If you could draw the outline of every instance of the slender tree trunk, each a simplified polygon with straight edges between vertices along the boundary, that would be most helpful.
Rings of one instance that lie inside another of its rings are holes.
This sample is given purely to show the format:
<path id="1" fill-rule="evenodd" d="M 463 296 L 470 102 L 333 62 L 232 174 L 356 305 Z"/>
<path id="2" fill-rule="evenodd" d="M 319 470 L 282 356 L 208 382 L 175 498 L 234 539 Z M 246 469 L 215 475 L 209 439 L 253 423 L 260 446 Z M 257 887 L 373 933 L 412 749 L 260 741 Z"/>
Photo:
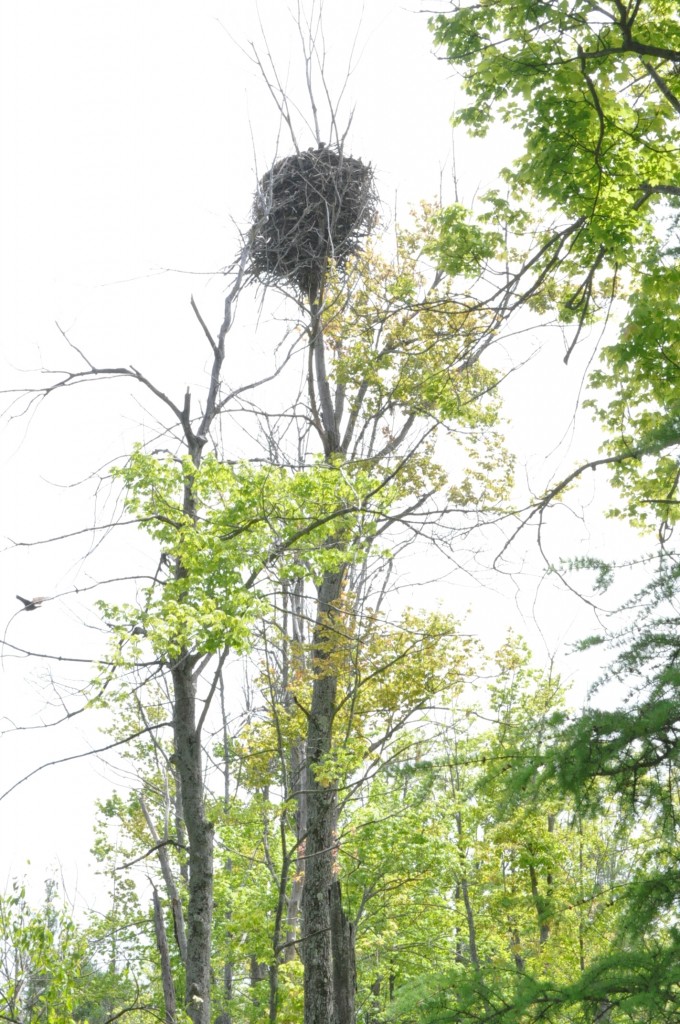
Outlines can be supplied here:
<path id="1" fill-rule="evenodd" d="M 480 965 L 477 946 L 476 935 L 476 927 L 473 909 L 467 882 L 467 878 L 464 875 L 460 880 L 460 891 L 462 895 L 465 909 L 468 928 L 468 936 L 469 954 L 470 960 L 475 969 L 479 970 Z M 457 812 L 455 816 L 457 831 L 458 835 L 459 847 L 462 853 L 462 818 L 460 812 Z"/>
<path id="2" fill-rule="evenodd" d="M 355 1015 L 356 970 L 354 940 L 354 924 L 346 917 L 342 904 L 341 884 L 336 878 L 331 887 L 331 930 L 332 942 L 334 999 L 336 1014 L 336 1024 L 355 1024 Z"/>
<path id="3" fill-rule="evenodd" d="M 273 934 L 273 954 L 269 969 L 269 1018 L 270 1024 L 275 1024 L 278 1011 L 278 1002 L 279 968 L 282 958 L 281 952 L 282 936 L 287 900 L 286 894 L 290 872 L 291 856 L 287 848 L 286 833 L 288 827 L 287 818 L 285 811 L 280 818 L 281 844 L 283 856 L 278 882 L 278 893 Z"/>
<path id="4" fill-rule="evenodd" d="M 537 916 L 539 928 L 539 945 L 544 945 L 550 937 L 550 922 L 549 918 L 553 886 L 553 874 L 548 870 L 546 878 L 546 896 L 541 895 L 537 875 L 534 865 L 530 863 L 529 868 L 532 896 Z M 548 833 L 554 833 L 555 816 L 549 813 L 547 821 Z"/>
<path id="5" fill-rule="evenodd" d="M 174 932 L 182 963 L 186 965 L 187 947 L 183 909 L 179 892 L 174 877 L 167 846 L 161 846 L 159 836 L 142 794 L 140 794 L 140 805 L 154 844 L 158 846 L 157 853 L 173 917 Z"/>
<path id="6" fill-rule="evenodd" d="M 257 985 L 262 982 L 267 978 L 269 969 L 268 964 L 259 962 L 255 955 L 251 953 L 250 960 L 250 984 L 252 992 L 252 1005 L 256 1010 L 261 1007 L 262 1003 Z M 257 1018 L 260 1019 L 259 1013 Z"/>
<path id="7" fill-rule="evenodd" d="M 213 887 L 213 824 L 206 819 L 203 787 L 201 745 L 195 717 L 195 682 L 191 660 L 187 654 L 173 667 L 175 754 L 181 785 L 184 817 L 189 843 L 189 888 L 186 978 L 186 1010 L 193 1024 L 210 1024 L 210 976 Z"/>
<path id="8" fill-rule="evenodd" d="M 337 704 L 338 656 L 341 650 L 337 605 L 347 570 L 346 564 L 335 572 L 326 571 L 319 586 L 311 656 L 312 697 L 307 729 L 305 786 L 306 792 L 306 832 L 304 858 L 304 882 L 302 894 L 302 956 L 304 964 L 304 1024 L 355 1024 L 354 995 L 355 975 L 353 930 L 343 913 L 335 873 L 337 810 L 337 791 L 333 784 L 324 784 L 316 778 L 316 769 L 331 751 L 333 722 Z M 327 364 L 323 325 L 323 283 L 317 296 L 310 296 L 310 346 L 309 385 L 312 414 L 323 445 L 325 457 L 330 463 L 336 455 L 344 455 L 348 440 L 343 438 L 341 427 L 344 402 L 344 386 L 337 382 L 333 396 Z"/>
<path id="9" fill-rule="evenodd" d="M 225 689 L 223 676 L 220 671 L 219 685 L 220 703 L 222 723 L 222 739 L 224 751 L 224 786 L 223 805 L 225 814 L 229 811 L 230 803 L 231 777 L 231 759 L 230 740 L 225 702 Z M 233 995 L 233 962 L 229 959 L 224 962 L 222 974 L 222 993 L 228 1007 Z M 227 1009 L 216 1019 L 215 1024 L 232 1024 L 231 1013 Z M 232 859 L 228 856 L 223 868 L 228 875 L 232 873 Z M 226 912 L 226 919 L 231 920 L 231 909 Z M 227 930 L 227 939 L 231 940 L 231 933 Z"/>
<path id="10" fill-rule="evenodd" d="M 584 913 L 584 852 L 583 829 L 582 821 L 579 817 L 578 823 L 579 845 L 579 926 L 578 930 L 579 942 L 579 967 L 582 974 L 586 970 L 586 965 L 585 936 Z"/>
<path id="11" fill-rule="evenodd" d="M 286 943 L 283 957 L 286 962 L 293 961 L 298 953 L 296 941 L 300 930 L 304 868 L 304 854 L 307 825 L 307 810 L 305 785 L 306 755 L 304 740 L 292 745 L 289 755 L 287 797 L 295 799 L 295 820 L 296 848 L 292 879 L 287 905 L 286 920 Z M 284 586 L 284 599 L 285 615 L 284 636 L 290 635 L 290 653 L 284 639 L 283 666 L 284 701 L 287 713 L 294 713 L 296 706 L 290 691 L 296 676 L 303 676 L 306 670 L 304 648 L 305 639 L 304 624 L 304 582 L 300 579 L 293 582 L 289 590 Z M 288 634 L 288 618 L 290 622 L 290 631 Z"/>
<path id="12" fill-rule="evenodd" d="M 611 1012 L 613 1005 L 606 997 L 600 1000 L 594 1017 L 593 1024 L 608 1024 L 611 1018 Z"/>
<path id="13" fill-rule="evenodd" d="M 366 1020 L 367 1024 L 382 1024 L 383 1016 L 381 1005 L 381 991 L 383 976 L 379 974 L 370 986 L 371 1000 L 370 1007 L 366 1015 Z"/>
<path id="14" fill-rule="evenodd" d="M 175 784 L 175 798 L 174 802 L 175 824 L 177 838 L 182 847 L 188 848 L 183 811 L 181 785 L 178 772 L 173 771 L 173 776 Z M 183 857 L 180 860 L 180 866 L 179 873 L 184 883 L 188 888 L 189 877 L 188 862 L 187 858 Z"/>
<path id="15" fill-rule="evenodd" d="M 331 750 L 333 718 L 335 713 L 338 678 L 334 655 L 338 645 L 333 629 L 337 615 L 336 606 L 342 590 L 344 571 L 326 572 L 318 589 L 317 617 L 314 632 L 311 662 L 313 681 L 312 701 L 308 720 L 306 785 L 307 793 L 307 828 L 303 898 L 304 1024 L 337 1024 L 333 982 L 333 950 L 331 938 L 331 895 L 336 841 L 337 793 L 333 786 L 324 784 L 317 779 L 315 770 Z"/>
<path id="16" fill-rule="evenodd" d="M 171 667 L 173 686 L 173 703 L 174 749 L 184 823 L 186 827 L 189 849 L 188 866 L 187 951 L 185 977 L 185 1009 L 193 1024 L 211 1024 L 211 955 L 213 896 L 213 862 L 214 826 L 206 817 L 200 729 L 196 717 L 196 679 L 193 669 L 201 658 L 185 649 Z M 190 394 L 187 389 L 184 410 L 188 448 L 193 464 L 198 467 L 201 461 L 202 441 L 190 431 Z M 192 520 L 196 514 L 193 476 L 187 476 L 184 485 L 183 510 Z M 186 579 L 186 570 L 179 560 L 175 566 L 175 580 Z M 221 363 L 220 349 L 213 365 L 213 380 L 218 380 Z"/>
<path id="17" fill-rule="evenodd" d="M 296 958 L 296 941 L 299 933 L 304 882 L 304 873 L 305 839 L 307 827 L 306 794 L 300 792 L 295 815 L 297 847 L 293 872 L 293 876 L 288 900 L 286 920 L 286 945 L 283 959 L 288 962 Z M 304 790 L 304 749 L 295 748 L 291 755 L 291 766 L 292 784 L 299 791 Z"/>
<path id="18" fill-rule="evenodd" d="M 154 886 L 153 893 L 154 922 L 157 948 L 159 952 L 165 1011 L 165 1024 L 175 1024 L 176 1018 L 176 998 L 167 939 L 161 904 L 156 888 Z"/>
<path id="19" fill-rule="evenodd" d="M 521 974 L 524 973 L 525 967 L 525 962 L 524 958 L 521 954 L 521 938 L 517 928 L 511 928 L 511 933 L 512 953 L 517 972 Z"/>
<path id="20" fill-rule="evenodd" d="M 233 989 L 233 964 L 228 961 L 224 964 L 222 981 L 224 998 L 227 1002 L 231 1001 Z M 232 1024 L 232 1018 L 229 1011 L 225 1010 L 216 1017 L 215 1024 Z"/>

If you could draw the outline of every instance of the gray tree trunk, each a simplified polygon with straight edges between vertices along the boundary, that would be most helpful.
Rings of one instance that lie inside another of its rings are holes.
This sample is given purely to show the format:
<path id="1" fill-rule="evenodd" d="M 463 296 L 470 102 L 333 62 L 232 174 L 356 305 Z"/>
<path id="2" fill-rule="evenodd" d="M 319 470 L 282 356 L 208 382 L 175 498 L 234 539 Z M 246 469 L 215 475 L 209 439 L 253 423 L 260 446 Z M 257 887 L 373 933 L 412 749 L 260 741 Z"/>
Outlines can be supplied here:
<path id="1" fill-rule="evenodd" d="M 476 933 L 476 928 L 473 909 L 468 887 L 466 875 L 464 873 L 459 883 L 465 909 L 468 929 L 468 935 L 469 957 L 472 964 L 476 970 L 479 970 L 480 964 L 477 946 Z M 458 837 L 461 854 L 463 853 L 462 840 L 462 820 L 460 812 L 457 812 L 455 816 Z"/>
<path id="2" fill-rule="evenodd" d="M 537 872 L 534 865 L 530 863 L 529 867 L 531 890 L 539 927 L 539 943 L 542 947 L 549 939 L 551 932 L 549 916 L 553 887 L 553 876 L 551 870 L 546 873 L 546 892 L 543 896 L 540 891 Z M 554 814 L 549 814 L 547 820 L 548 833 L 554 833 L 555 819 Z"/>
<path id="3" fill-rule="evenodd" d="M 189 884 L 186 975 L 186 1010 L 193 1024 L 210 1024 L 211 945 L 213 891 L 213 824 L 206 819 L 203 786 L 201 744 L 196 722 L 195 680 L 193 674 L 193 662 L 187 653 L 173 668 L 175 755 L 181 786 L 184 817 L 189 844 Z"/>
<path id="4" fill-rule="evenodd" d="M 174 932 L 182 963 L 186 964 L 187 948 L 186 935 L 182 903 L 174 877 L 168 854 L 167 846 L 160 845 L 160 839 L 142 793 L 140 795 L 140 805 L 153 841 L 158 848 L 157 853 L 173 917 Z M 168 838 L 166 833 L 164 839 Z"/>
<path id="5" fill-rule="evenodd" d="M 176 998 L 167 939 L 161 904 L 156 888 L 153 887 L 153 900 L 154 922 L 157 948 L 159 952 L 165 1012 L 165 1024 L 176 1024 Z"/>
<path id="6" fill-rule="evenodd" d="M 304 869 L 304 849 L 307 827 L 306 782 L 306 754 L 304 740 L 293 745 L 289 757 L 287 797 L 295 800 L 295 819 L 296 849 L 292 881 L 288 897 L 286 917 L 286 943 L 284 951 L 284 961 L 293 961 L 298 953 L 296 940 L 300 930 Z M 294 582 L 286 596 L 286 619 L 290 621 L 290 636 L 292 643 L 291 656 L 284 643 L 284 698 L 286 710 L 293 714 L 296 707 L 288 691 L 296 674 L 304 675 L 306 671 L 304 648 L 305 639 L 304 622 L 304 585 L 302 579 Z"/>
<path id="7" fill-rule="evenodd" d="M 304 1024 L 341 1024 L 337 1020 L 333 980 L 333 948 L 331 936 L 331 891 L 334 881 L 334 857 L 336 845 L 337 793 L 335 787 L 321 784 L 315 776 L 315 769 L 331 751 L 333 718 L 335 713 L 338 680 L 334 654 L 338 644 L 333 629 L 337 603 L 342 590 L 344 570 L 325 573 L 318 590 L 317 613 L 312 646 L 311 666 L 313 686 L 306 747 L 307 832 L 305 850 L 305 873 L 302 901 L 304 980 Z"/>
<path id="8" fill-rule="evenodd" d="M 332 941 L 334 998 L 336 1017 L 336 1024 L 355 1024 L 355 1008 L 356 974 L 354 932 L 354 927 L 345 914 L 342 904 L 341 886 L 336 877 L 331 887 L 331 931 Z"/>

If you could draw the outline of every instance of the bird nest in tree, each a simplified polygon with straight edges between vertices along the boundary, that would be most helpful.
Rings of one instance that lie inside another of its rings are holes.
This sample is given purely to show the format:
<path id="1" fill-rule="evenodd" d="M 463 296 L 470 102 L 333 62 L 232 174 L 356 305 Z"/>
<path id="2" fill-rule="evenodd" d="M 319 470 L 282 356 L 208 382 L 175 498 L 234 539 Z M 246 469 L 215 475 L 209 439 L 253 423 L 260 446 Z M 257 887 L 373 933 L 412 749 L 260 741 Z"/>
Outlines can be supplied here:
<path id="1" fill-rule="evenodd" d="M 288 282 L 298 287 L 303 294 L 313 299 L 319 296 L 330 259 L 342 271 L 350 257 L 357 252 L 375 222 L 377 207 L 377 196 L 371 167 L 335 149 L 322 146 L 287 157 L 274 164 L 259 183 L 253 206 L 253 225 L 250 235 L 250 264 L 253 274 L 266 284 Z"/>

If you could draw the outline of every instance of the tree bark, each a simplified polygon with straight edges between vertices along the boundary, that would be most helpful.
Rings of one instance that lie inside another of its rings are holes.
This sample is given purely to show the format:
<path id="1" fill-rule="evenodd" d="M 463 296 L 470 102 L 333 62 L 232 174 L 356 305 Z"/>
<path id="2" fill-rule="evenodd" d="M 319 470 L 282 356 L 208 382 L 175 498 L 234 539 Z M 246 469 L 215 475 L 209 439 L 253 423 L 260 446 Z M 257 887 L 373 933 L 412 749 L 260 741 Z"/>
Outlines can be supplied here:
<path id="1" fill-rule="evenodd" d="M 291 747 L 289 759 L 287 798 L 293 797 L 295 801 L 295 818 L 296 848 L 292 882 L 288 898 L 286 918 L 286 941 L 284 960 L 288 962 L 293 961 L 298 953 L 296 941 L 300 928 L 304 870 L 304 856 L 307 825 L 307 812 L 305 784 L 306 758 L 305 744 L 302 740 Z M 305 638 L 304 627 L 304 582 L 300 579 L 293 582 L 290 591 L 286 593 L 286 616 L 290 618 L 290 632 L 292 651 L 290 655 L 284 642 L 284 698 L 286 710 L 292 714 L 296 707 L 289 690 L 296 676 L 305 674 L 306 669 L 304 649 Z"/>
<path id="2" fill-rule="evenodd" d="M 186 1010 L 193 1024 L 210 1024 L 210 976 L 213 887 L 213 824 L 206 819 L 203 787 L 201 745 L 195 717 L 195 681 L 190 657 L 186 654 L 173 668 L 175 752 L 177 768 L 181 784 L 184 817 L 189 843 L 189 886 L 186 976 Z"/>
<path id="3" fill-rule="evenodd" d="M 177 839 L 181 846 L 188 849 L 182 802 L 181 783 L 178 773 L 172 769 L 172 774 L 175 784 L 175 797 L 174 804 L 175 824 Z M 179 872 L 184 884 L 188 887 L 189 878 L 188 863 L 187 858 L 181 858 Z"/>
<path id="4" fill-rule="evenodd" d="M 546 873 L 546 895 L 542 896 L 540 892 L 536 870 L 533 864 L 529 864 L 529 869 L 531 889 L 539 927 L 539 943 L 542 947 L 549 939 L 551 930 L 549 917 L 553 886 L 553 876 L 551 870 Z M 548 833 L 554 833 L 555 819 L 554 814 L 549 814 L 547 820 Z"/>
<path id="5" fill-rule="evenodd" d="M 347 917 L 342 906 L 341 886 L 336 877 L 331 887 L 331 928 L 333 963 L 333 978 L 336 1024 L 355 1024 L 355 1015 L 356 970 L 354 940 L 354 925 Z"/>
<path id="6" fill-rule="evenodd" d="M 283 959 L 287 962 L 295 959 L 296 953 L 296 945 L 295 941 L 298 935 L 301 915 L 302 896 L 304 885 L 304 860 L 306 825 L 306 806 L 305 795 L 301 794 L 297 807 L 295 816 L 297 847 L 293 876 L 288 901 L 286 919 L 286 945 Z M 291 773 L 296 773 L 293 777 L 296 788 L 303 789 L 303 772 L 299 762 L 305 752 L 294 749 L 291 756 Z"/>
<path id="7" fill-rule="evenodd" d="M 229 1003 L 232 997 L 233 987 L 233 964 L 228 960 L 224 965 L 222 982 L 224 999 Z M 225 1010 L 216 1017 L 215 1024 L 232 1024 L 232 1018 L 229 1011 Z"/>
<path id="8" fill-rule="evenodd" d="M 187 947 L 183 910 L 179 892 L 174 877 L 168 854 L 167 846 L 160 845 L 159 836 L 142 794 L 140 794 L 140 805 L 154 844 L 158 847 L 157 852 L 165 885 L 173 916 L 174 932 L 182 963 L 186 965 Z M 164 839 L 168 838 L 166 833 Z"/>
<path id="9" fill-rule="evenodd" d="M 265 963 L 259 962 L 255 955 L 251 953 L 250 960 L 250 986 L 252 991 L 251 1004 L 256 1011 L 261 1007 L 263 1002 L 256 986 L 267 979 L 269 971 L 269 966 Z M 271 1012 L 271 1001 L 270 1003 L 270 1014 Z"/>
<path id="10" fill-rule="evenodd" d="M 153 898 L 154 922 L 157 948 L 159 952 L 165 1012 L 165 1024 L 175 1024 L 176 1018 L 176 998 L 167 939 L 161 904 L 156 888 L 153 887 Z"/>
<path id="11" fill-rule="evenodd" d="M 465 909 L 468 929 L 468 944 L 470 961 L 476 970 L 479 970 L 480 964 L 477 946 L 476 933 L 476 927 L 473 909 L 467 882 L 467 877 L 463 874 L 459 883 Z M 463 849 L 462 842 L 462 818 L 460 812 L 456 812 L 455 818 L 459 844 L 459 848 L 462 854 Z"/>
<path id="12" fill-rule="evenodd" d="M 304 964 L 304 1024 L 354 1024 L 354 936 L 333 889 L 337 882 L 334 874 L 337 844 L 337 790 L 334 784 L 318 781 L 316 770 L 331 751 L 333 722 L 337 705 L 339 637 L 339 616 L 337 607 L 348 566 L 343 564 L 336 572 L 326 571 L 319 585 L 310 664 L 312 683 L 312 697 L 307 726 L 305 788 L 306 832 L 304 858 L 304 881 L 302 895 L 302 957 Z M 323 286 L 317 296 L 310 296 L 310 338 L 309 387 L 312 416 L 322 442 L 326 461 L 344 453 L 341 428 L 344 400 L 343 386 L 339 383 L 333 398 L 326 360 L 323 318 Z"/>
<path id="13" fill-rule="evenodd" d="M 317 779 L 315 770 L 331 750 L 333 718 L 335 713 L 338 678 L 334 654 L 337 648 L 337 639 L 333 632 L 344 576 L 344 568 L 336 572 L 326 572 L 318 589 L 317 613 L 312 646 L 311 666 L 313 681 L 312 701 L 308 719 L 306 787 L 307 793 L 307 833 L 305 851 L 305 874 L 302 900 L 304 979 L 304 1024 L 337 1024 L 333 982 L 333 950 L 331 938 L 331 894 L 336 843 L 337 791 L 333 786 L 324 784 Z"/>
<path id="14" fill-rule="evenodd" d="M 224 678 L 220 672 L 219 683 L 220 704 L 222 723 L 222 738 L 224 753 L 224 782 L 223 805 L 225 815 L 228 811 L 230 806 L 231 790 L 231 764 L 230 741 L 226 708 Z M 233 962 L 229 959 L 224 962 L 222 974 L 222 995 L 228 1007 L 231 1003 L 233 992 L 233 985 L 234 969 Z M 232 1024 L 231 1012 L 225 1009 L 216 1019 L 215 1024 Z M 227 857 L 224 864 L 224 869 L 228 876 L 232 871 L 232 858 Z M 231 920 L 231 909 L 226 912 L 226 920 Z M 231 933 L 227 931 L 227 938 L 231 939 Z"/>

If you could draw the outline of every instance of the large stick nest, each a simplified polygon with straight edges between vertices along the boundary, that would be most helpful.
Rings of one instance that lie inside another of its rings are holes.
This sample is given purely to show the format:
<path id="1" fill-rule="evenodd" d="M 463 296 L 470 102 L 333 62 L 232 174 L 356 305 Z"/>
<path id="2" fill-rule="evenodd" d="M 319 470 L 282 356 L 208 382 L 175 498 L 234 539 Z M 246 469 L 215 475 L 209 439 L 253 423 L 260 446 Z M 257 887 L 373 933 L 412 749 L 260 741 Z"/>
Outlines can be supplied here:
<path id="1" fill-rule="evenodd" d="M 350 257 L 358 251 L 375 222 L 378 201 L 371 167 L 335 149 L 322 146 L 284 158 L 273 165 L 259 183 L 253 206 L 253 224 L 250 234 L 250 264 L 253 274 L 266 284 L 292 283 L 307 297 L 315 298 L 320 295 L 330 259 L 341 272 Z"/>

